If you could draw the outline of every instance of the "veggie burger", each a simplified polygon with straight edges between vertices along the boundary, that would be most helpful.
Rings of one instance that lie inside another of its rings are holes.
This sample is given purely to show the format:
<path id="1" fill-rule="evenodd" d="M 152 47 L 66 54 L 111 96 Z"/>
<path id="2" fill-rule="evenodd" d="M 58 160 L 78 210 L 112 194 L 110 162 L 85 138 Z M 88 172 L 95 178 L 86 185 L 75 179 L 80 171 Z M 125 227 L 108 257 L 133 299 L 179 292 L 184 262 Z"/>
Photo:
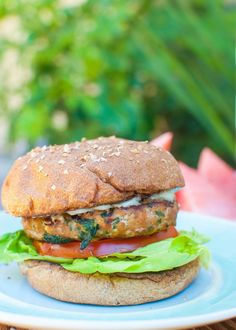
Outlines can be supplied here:
<path id="1" fill-rule="evenodd" d="M 33 288 L 46 295 L 64 301 L 87 304 L 110 305 L 127 305 L 138 304 L 162 299 L 178 293 L 190 284 L 198 274 L 201 263 L 207 264 L 208 250 L 202 245 L 205 239 L 196 232 L 178 232 L 175 227 L 178 208 L 175 198 L 175 191 L 184 186 L 184 181 L 177 162 L 170 153 L 145 142 L 137 142 L 111 137 L 107 138 L 101 137 L 94 140 L 84 140 L 67 145 L 38 147 L 16 160 L 4 182 L 2 190 L 2 203 L 6 211 L 15 216 L 22 217 L 23 230 L 3 235 L 0 239 L 0 262 L 7 263 L 14 261 L 20 263 L 21 270 Z"/>

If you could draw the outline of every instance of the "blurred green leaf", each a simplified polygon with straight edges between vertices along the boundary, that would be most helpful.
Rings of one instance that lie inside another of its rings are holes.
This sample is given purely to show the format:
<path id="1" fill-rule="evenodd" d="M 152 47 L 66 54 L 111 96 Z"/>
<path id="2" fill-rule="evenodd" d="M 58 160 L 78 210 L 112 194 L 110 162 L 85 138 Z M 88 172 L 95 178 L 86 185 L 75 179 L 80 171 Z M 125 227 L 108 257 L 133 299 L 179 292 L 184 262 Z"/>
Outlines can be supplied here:
<path id="1" fill-rule="evenodd" d="M 228 161 L 233 163 L 234 151 L 234 90 L 234 56 L 233 52 L 234 38 L 235 6 L 229 5 L 223 0 L 165 0 L 116 1 L 100 0 L 74 1 L 73 5 L 61 0 L 36 0 L 32 2 L 24 0 L 1 0 L 0 5 L 0 18 L 2 22 L 16 18 L 23 37 L 3 36 L 0 42 L 0 59 L 4 64 L 11 50 L 18 52 L 17 63 L 23 70 L 20 74 L 14 66 L 0 71 L 0 81 L 1 115 L 8 116 L 10 123 L 10 139 L 14 141 L 22 137 L 26 138 L 32 146 L 42 137 L 50 143 L 61 143 L 73 141 L 85 136 L 91 138 L 100 135 L 116 134 L 130 139 L 148 139 L 166 130 L 173 130 L 176 136 L 174 151 L 177 157 L 192 165 L 196 164 L 199 152 L 203 146 L 207 145 Z M 58 111 L 63 113 L 69 118 L 64 130 L 58 130 L 55 124 L 54 116 Z M 24 102 L 13 111 L 10 99 L 14 93 L 21 93 Z M 15 72 L 25 78 L 19 86 L 13 84 Z M 9 79 L 11 69 L 14 77 Z"/>

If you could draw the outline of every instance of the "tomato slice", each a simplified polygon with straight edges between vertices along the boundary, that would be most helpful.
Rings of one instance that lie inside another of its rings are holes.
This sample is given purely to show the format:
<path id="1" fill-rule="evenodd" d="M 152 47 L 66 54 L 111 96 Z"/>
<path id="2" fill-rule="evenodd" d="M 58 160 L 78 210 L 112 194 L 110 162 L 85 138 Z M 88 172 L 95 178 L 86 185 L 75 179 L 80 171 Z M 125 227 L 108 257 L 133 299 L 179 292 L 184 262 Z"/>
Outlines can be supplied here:
<path id="1" fill-rule="evenodd" d="M 170 226 L 166 231 L 163 231 L 147 236 L 136 237 L 124 239 L 114 238 L 116 239 L 107 239 L 95 241 L 91 242 L 85 249 L 81 250 L 80 247 L 80 242 L 73 242 L 61 244 L 55 244 L 44 242 L 34 241 L 34 245 L 39 254 L 64 258 L 87 258 L 92 256 L 99 257 L 109 255 L 113 253 L 127 252 L 135 250 L 138 248 L 143 247 L 149 244 L 163 240 L 169 238 L 178 236 L 178 233 L 174 226 Z"/>

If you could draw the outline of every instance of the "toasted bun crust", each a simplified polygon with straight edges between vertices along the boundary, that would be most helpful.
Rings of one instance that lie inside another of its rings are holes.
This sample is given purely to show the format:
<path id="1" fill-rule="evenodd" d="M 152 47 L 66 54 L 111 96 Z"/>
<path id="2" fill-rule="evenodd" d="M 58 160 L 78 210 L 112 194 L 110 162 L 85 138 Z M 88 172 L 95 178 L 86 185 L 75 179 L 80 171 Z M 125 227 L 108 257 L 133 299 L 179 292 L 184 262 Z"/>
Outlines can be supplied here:
<path id="1" fill-rule="evenodd" d="M 159 191 L 184 186 L 184 181 L 177 162 L 170 153 L 144 142 L 137 142 L 110 137 L 64 145 L 37 148 L 15 161 L 3 185 L 2 194 L 2 203 L 5 210 L 16 216 L 30 217 L 39 215 L 56 214 L 70 210 L 117 202 L 124 200 L 138 193 L 151 194 Z"/>
<path id="2" fill-rule="evenodd" d="M 59 300 L 76 303 L 102 305 L 135 305 L 158 300 L 169 297 L 178 293 L 188 286 L 196 277 L 200 268 L 198 259 L 194 261 L 178 268 L 172 270 L 154 273 L 130 274 L 125 273 L 107 274 L 99 274 L 97 273 L 89 275 L 70 272 L 58 265 L 42 261 L 27 261 L 21 264 L 21 271 L 27 278 L 32 287 L 41 293 Z"/>

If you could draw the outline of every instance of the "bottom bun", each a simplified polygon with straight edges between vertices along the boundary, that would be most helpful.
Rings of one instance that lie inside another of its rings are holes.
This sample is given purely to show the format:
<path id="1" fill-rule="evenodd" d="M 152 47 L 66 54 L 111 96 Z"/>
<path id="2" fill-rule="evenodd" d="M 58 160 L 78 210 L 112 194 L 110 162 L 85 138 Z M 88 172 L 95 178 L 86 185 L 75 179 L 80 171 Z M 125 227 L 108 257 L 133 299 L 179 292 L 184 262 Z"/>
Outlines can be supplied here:
<path id="1" fill-rule="evenodd" d="M 43 261 L 27 261 L 21 264 L 21 271 L 27 278 L 32 287 L 38 291 L 48 296 L 62 301 L 85 304 L 106 305 L 135 305 L 158 300 L 172 296 L 186 288 L 196 277 L 200 268 L 199 260 L 197 259 L 185 265 L 171 270 L 153 273 L 154 272 L 135 274 L 124 273 L 104 274 L 99 273 L 91 274 L 84 274 L 68 271 L 59 265 Z"/>

